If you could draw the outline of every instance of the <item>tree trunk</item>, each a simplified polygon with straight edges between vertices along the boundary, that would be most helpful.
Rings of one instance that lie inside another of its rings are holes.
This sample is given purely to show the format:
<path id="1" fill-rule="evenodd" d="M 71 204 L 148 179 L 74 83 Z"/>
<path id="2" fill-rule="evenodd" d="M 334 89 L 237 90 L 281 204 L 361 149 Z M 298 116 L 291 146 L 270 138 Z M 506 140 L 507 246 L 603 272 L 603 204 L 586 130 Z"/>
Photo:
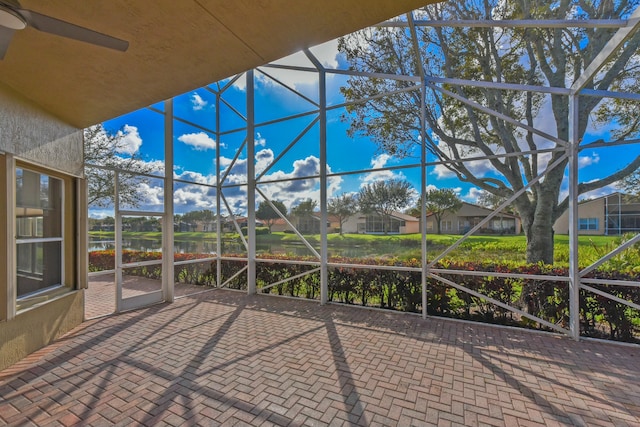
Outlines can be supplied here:
<path id="1" fill-rule="evenodd" d="M 553 264 L 554 258 L 554 253 L 553 208 L 552 206 L 540 206 L 544 203 L 538 203 L 534 210 L 521 214 L 521 219 L 527 242 L 526 257 L 527 263 L 537 263 L 542 262 L 546 264 Z"/>
<path id="2" fill-rule="evenodd" d="M 548 221 L 545 223 L 535 219 L 533 226 L 529 229 L 530 233 L 526 233 L 527 243 L 526 258 L 528 263 L 535 263 L 542 262 L 546 264 L 553 264 L 554 252 L 554 244 L 553 225 Z"/>

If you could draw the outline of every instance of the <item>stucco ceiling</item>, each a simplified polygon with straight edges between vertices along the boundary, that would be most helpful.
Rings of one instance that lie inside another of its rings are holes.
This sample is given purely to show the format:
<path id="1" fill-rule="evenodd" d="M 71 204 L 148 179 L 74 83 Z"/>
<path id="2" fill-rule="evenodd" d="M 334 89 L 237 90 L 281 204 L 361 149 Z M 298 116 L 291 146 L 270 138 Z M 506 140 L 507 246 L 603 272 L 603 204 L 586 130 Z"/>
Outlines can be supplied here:
<path id="1" fill-rule="evenodd" d="M 40 32 L 29 27 L 15 33 L 4 59 L 0 61 L 0 81 L 63 120 L 77 127 L 85 127 L 123 114 L 274 60 L 300 50 L 382 21 L 434 1 L 430 0 L 115 0 L 21 0 L 22 7 L 129 41 L 129 49 L 124 53 Z"/>

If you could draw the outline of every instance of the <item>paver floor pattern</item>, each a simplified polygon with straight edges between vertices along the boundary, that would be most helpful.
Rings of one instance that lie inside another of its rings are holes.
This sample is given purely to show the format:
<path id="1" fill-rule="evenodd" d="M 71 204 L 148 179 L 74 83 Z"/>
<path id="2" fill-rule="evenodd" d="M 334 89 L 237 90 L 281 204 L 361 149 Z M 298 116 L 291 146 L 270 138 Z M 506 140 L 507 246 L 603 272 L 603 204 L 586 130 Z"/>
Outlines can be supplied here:
<path id="1" fill-rule="evenodd" d="M 107 315 L 114 313 L 116 309 L 116 287 L 114 282 L 115 278 L 114 274 L 109 274 L 90 278 L 85 294 L 85 319 L 91 319 Z M 131 276 L 125 276 L 123 286 L 123 297 L 126 298 L 150 292 L 161 290 L 161 281 Z M 176 283 L 174 290 L 175 297 L 180 297 L 200 292 L 211 288 L 189 284 L 180 283 Z"/>
<path id="2" fill-rule="evenodd" d="M 307 425 L 526 426 L 539 425 L 640 426 L 640 348 L 595 342 L 577 342 L 553 335 L 341 306 L 216 290 L 160 305 L 86 322 L 65 337 L 0 374 L 0 423 L 13 426 L 130 425 Z"/>

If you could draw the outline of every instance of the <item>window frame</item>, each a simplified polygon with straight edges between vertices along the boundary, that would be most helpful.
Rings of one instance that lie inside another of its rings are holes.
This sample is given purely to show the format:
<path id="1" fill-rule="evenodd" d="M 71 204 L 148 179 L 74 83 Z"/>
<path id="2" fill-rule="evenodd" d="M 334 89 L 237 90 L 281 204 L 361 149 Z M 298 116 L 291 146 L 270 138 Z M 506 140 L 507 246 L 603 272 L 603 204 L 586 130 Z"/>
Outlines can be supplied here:
<path id="1" fill-rule="evenodd" d="M 593 217 L 580 217 L 578 220 L 578 230 L 581 231 L 598 231 L 599 229 L 599 218 Z"/>
<path id="2" fill-rule="evenodd" d="M 70 218 L 77 218 L 79 206 L 78 198 L 84 194 L 76 178 L 63 172 L 37 165 L 17 158 L 9 153 L 4 153 L 5 157 L 6 213 L 6 253 L 7 253 L 5 319 L 12 320 L 20 313 L 61 297 L 79 288 L 75 280 L 85 272 L 80 265 L 72 266 L 69 261 L 74 258 L 77 252 L 80 239 L 75 237 L 75 233 L 81 231 L 80 224 L 73 228 L 73 222 L 68 222 Z M 59 223 L 60 230 L 59 237 L 19 238 L 17 234 L 17 175 L 18 169 L 24 170 L 58 180 L 60 187 L 60 196 L 58 200 L 60 204 Z M 59 283 L 18 296 L 18 245 L 32 243 L 46 243 L 52 241 L 59 242 L 60 252 L 59 262 L 60 274 Z M 75 268 L 79 271 L 71 271 L 70 268 Z"/>

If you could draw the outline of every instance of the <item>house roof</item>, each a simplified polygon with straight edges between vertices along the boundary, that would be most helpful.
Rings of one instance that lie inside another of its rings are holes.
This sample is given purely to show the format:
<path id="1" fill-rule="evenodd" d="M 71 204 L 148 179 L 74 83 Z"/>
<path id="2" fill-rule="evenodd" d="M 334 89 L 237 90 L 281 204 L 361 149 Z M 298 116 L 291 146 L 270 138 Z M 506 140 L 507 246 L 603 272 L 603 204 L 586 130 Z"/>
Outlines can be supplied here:
<path id="1" fill-rule="evenodd" d="M 335 38 L 433 2 L 433 0 L 326 0 L 322 1 L 280 0 L 264 1 L 182 0 L 66 0 L 62 1 L 22 0 L 21 7 L 128 41 L 128 51 L 121 52 L 41 32 L 29 27 L 15 32 L 4 58 L 0 62 L 0 86 L 8 87 L 69 124 L 81 128 L 121 115 L 275 60 L 297 51 Z M 2 0 L 12 4 L 16 0 Z"/>
<path id="2" fill-rule="evenodd" d="M 485 211 L 487 215 L 488 215 L 494 211 L 493 209 L 463 201 L 462 204 L 472 208 L 480 210 Z M 502 212 L 499 215 L 502 217 L 517 218 L 520 216 L 506 212 Z M 433 212 L 428 212 L 427 215 L 428 217 L 433 215 Z M 460 211 L 457 211 L 455 214 Z"/>
<path id="3" fill-rule="evenodd" d="M 397 212 L 392 213 L 392 217 L 406 221 L 419 221 L 419 218 L 406 214 Z"/>

